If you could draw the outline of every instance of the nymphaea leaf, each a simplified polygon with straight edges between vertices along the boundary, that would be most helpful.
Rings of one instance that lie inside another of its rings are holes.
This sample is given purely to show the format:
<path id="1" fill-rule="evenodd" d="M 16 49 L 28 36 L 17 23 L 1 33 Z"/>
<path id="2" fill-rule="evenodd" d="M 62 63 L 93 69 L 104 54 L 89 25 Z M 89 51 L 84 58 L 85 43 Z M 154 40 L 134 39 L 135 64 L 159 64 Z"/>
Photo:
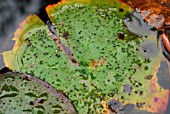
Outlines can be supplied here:
<path id="1" fill-rule="evenodd" d="M 157 45 L 156 39 L 152 33 L 150 36 L 140 38 L 129 31 L 124 23 L 123 18 L 126 15 L 131 12 L 130 8 L 126 5 L 116 0 L 104 0 L 100 2 L 96 0 L 65 0 L 55 5 L 51 5 L 46 8 L 48 14 L 51 20 L 55 25 L 57 29 L 57 34 L 68 52 L 78 61 L 79 65 L 72 63 L 65 54 L 55 43 L 50 37 L 48 30 L 44 24 L 43 25 L 39 19 L 37 23 L 33 23 L 28 20 L 38 19 L 33 16 L 31 16 L 26 19 L 28 29 L 21 30 L 22 35 L 18 37 L 18 33 L 15 34 L 16 45 L 18 41 L 20 43 L 19 48 L 3 53 L 6 66 L 14 70 L 34 75 L 44 80 L 61 92 L 68 96 L 78 112 L 78 113 L 83 114 L 106 113 L 110 112 L 110 109 L 108 105 L 108 101 L 113 98 L 122 102 L 122 105 L 129 104 L 134 104 L 143 110 L 146 110 L 150 112 L 156 112 L 165 111 L 168 101 L 168 90 L 164 90 L 157 82 L 157 73 L 163 56 Z M 20 26 L 24 26 L 23 22 Z"/>
<path id="2" fill-rule="evenodd" d="M 54 88 L 47 83 L 40 80 L 40 79 L 24 74 L 13 72 L 8 72 L 4 74 L 0 74 L 0 114 L 65 114 L 76 114 L 76 112 L 69 100 L 63 95 L 55 90 Z"/>

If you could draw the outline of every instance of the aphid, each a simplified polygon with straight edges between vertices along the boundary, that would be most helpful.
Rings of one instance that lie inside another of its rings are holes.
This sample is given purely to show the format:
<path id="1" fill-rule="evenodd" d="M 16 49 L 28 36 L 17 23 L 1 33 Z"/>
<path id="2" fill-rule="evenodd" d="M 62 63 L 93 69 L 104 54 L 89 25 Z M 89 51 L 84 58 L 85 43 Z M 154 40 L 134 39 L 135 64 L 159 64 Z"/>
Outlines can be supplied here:
<path id="1" fill-rule="evenodd" d="M 147 80 L 148 80 L 152 79 L 153 75 L 149 75 L 144 78 Z"/>
<path id="2" fill-rule="evenodd" d="M 31 43 L 29 38 L 26 38 L 28 48 L 30 45 L 31 47 Z"/>
<path id="3" fill-rule="evenodd" d="M 141 102 L 143 103 L 136 103 L 136 105 L 138 108 L 142 108 L 145 104 L 145 102 Z"/>

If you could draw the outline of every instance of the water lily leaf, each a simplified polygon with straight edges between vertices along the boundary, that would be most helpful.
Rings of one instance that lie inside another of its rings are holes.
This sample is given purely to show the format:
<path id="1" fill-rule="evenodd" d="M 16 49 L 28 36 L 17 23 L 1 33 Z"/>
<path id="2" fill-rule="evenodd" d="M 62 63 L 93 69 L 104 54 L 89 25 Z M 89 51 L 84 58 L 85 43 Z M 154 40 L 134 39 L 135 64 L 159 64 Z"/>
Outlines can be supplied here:
<path id="1" fill-rule="evenodd" d="M 29 39 L 29 34 L 30 36 L 31 32 L 35 30 L 39 27 L 45 27 L 45 24 L 40 20 L 38 16 L 34 15 L 32 15 L 28 16 L 22 23 L 21 22 L 19 27 L 16 31 L 14 35 L 13 41 L 14 40 L 16 41 L 12 52 L 7 52 L 3 53 L 4 58 L 4 62 L 9 64 L 6 64 L 7 67 L 11 68 L 15 67 L 15 69 L 19 70 L 19 66 L 17 64 L 17 58 L 21 58 L 19 57 L 18 57 L 17 53 L 19 52 L 21 53 L 25 48 L 26 47 L 31 45 L 31 43 Z M 25 42 L 26 44 L 22 43 Z M 24 40 L 23 38 L 24 36 Z M 16 62 L 15 60 L 16 58 Z"/>
<path id="2" fill-rule="evenodd" d="M 55 25 L 57 35 L 60 39 L 67 52 L 74 57 L 79 64 L 76 64 L 69 59 L 65 52 L 62 51 L 50 37 L 48 29 L 42 23 L 42 26 L 36 26 L 37 24 L 31 29 L 24 33 L 24 35 L 18 39 L 23 41 L 20 47 L 21 50 L 6 52 L 4 54 L 5 64 L 13 70 L 17 70 L 24 73 L 28 73 L 36 76 L 50 84 L 63 94 L 67 95 L 75 107 L 79 114 L 84 114 L 105 113 L 110 112 L 110 108 L 108 108 L 108 100 L 113 99 L 122 102 L 122 105 L 131 104 L 135 104 L 139 109 L 146 110 L 150 112 L 154 112 L 165 111 L 168 101 L 168 90 L 164 90 L 157 82 L 157 73 L 163 58 L 161 51 L 157 46 L 155 35 L 153 34 L 140 38 L 136 35 L 130 32 L 124 22 L 124 16 L 131 12 L 131 8 L 121 2 L 114 0 L 109 0 L 106 2 L 98 2 L 95 0 L 83 1 L 85 0 L 72 0 L 74 1 L 66 0 L 55 5 L 51 5 L 46 8 L 48 14 L 51 20 Z M 13 60 L 8 62 L 7 57 Z M 14 57 L 9 55 L 11 54 L 16 56 Z"/>
<path id="3" fill-rule="evenodd" d="M 76 114 L 76 112 L 68 99 L 63 95 L 58 92 L 51 86 L 47 83 L 40 80 L 40 79 L 23 74 L 14 72 L 8 72 L 0 75 L 0 105 L 1 113 L 6 114 L 11 114 L 9 113 L 16 114 L 51 114 L 56 112 L 63 114 L 63 113 L 72 114 Z M 42 97 L 39 95 L 47 93 L 47 97 Z M 4 88 L 8 88 L 9 89 L 4 89 Z"/>

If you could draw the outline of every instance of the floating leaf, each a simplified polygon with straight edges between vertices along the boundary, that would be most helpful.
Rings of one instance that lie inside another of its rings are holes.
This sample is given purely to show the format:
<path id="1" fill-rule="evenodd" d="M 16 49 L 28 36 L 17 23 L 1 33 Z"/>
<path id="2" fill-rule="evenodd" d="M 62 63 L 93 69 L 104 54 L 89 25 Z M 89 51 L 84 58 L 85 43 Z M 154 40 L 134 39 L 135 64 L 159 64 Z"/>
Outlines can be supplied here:
<path id="1" fill-rule="evenodd" d="M 71 104 L 67 98 L 58 92 L 51 86 L 47 83 L 40 80 L 40 79 L 23 74 L 12 72 L 7 72 L 9 73 L 1 74 L 0 79 L 0 105 L 1 113 L 6 114 L 32 114 L 53 114 L 57 109 L 58 113 L 58 114 L 61 113 L 61 114 L 65 113 L 70 114 L 76 114 L 76 112 Z M 40 96 L 46 93 L 49 95 L 45 98 Z M 4 87 L 8 88 L 8 91 L 7 91 L 3 89 Z M 17 91 L 13 90 L 14 87 L 15 89 L 16 87 Z M 14 78 L 8 78 L 9 76 Z M 58 105 L 58 107 L 56 107 L 54 106 Z"/>
<path id="2" fill-rule="evenodd" d="M 121 2 L 114 0 L 103 1 L 99 2 L 96 0 L 91 0 L 87 1 L 81 0 L 80 1 L 76 0 L 71 1 L 67 0 L 68 1 L 63 1 L 55 5 L 49 5 L 46 9 L 51 20 L 55 25 L 57 34 L 61 41 L 63 46 L 67 47 L 67 52 L 74 56 L 75 60 L 80 64 L 74 64 L 62 49 L 58 48 L 55 43 L 50 37 L 49 31 L 44 24 L 32 24 L 31 29 L 26 29 L 22 31 L 23 35 L 17 39 L 19 43 L 22 40 L 20 47 L 16 52 L 15 50 L 4 53 L 5 64 L 13 70 L 17 70 L 24 73 L 28 73 L 36 76 L 50 84 L 62 93 L 68 96 L 78 112 L 81 114 L 89 114 L 110 112 L 110 108 L 108 108 L 107 103 L 111 99 L 119 100 L 123 105 L 130 104 L 135 104 L 138 108 L 152 112 L 156 112 L 165 111 L 168 101 L 168 90 L 164 90 L 157 82 L 158 79 L 156 75 L 163 57 L 161 52 L 157 45 L 155 34 L 151 34 L 145 37 L 140 38 L 136 35 L 130 32 L 124 22 L 124 16 L 128 15 L 131 11 L 129 7 Z M 26 20 L 35 18 L 30 16 Z M 27 45 L 28 42 L 27 37 L 31 45 Z M 42 23 L 39 19 L 38 23 Z M 151 55 L 150 52 L 154 52 Z M 9 57 L 11 61 L 8 61 Z M 16 56 L 9 56 L 14 55 Z"/>

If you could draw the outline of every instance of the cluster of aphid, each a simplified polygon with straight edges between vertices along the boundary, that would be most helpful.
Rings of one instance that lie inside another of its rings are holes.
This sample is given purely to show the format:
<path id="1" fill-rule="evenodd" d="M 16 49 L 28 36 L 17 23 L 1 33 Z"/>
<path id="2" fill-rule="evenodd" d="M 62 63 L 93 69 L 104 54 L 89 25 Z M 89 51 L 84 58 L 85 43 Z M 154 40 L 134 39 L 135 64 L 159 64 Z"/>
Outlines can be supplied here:
<path id="1" fill-rule="evenodd" d="M 122 104 L 128 101 L 133 103 L 140 108 L 151 106 L 148 100 L 140 102 L 150 90 L 145 87 L 149 85 L 150 81 L 153 77 L 153 66 L 158 64 L 154 63 L 156 59 L 159 61 L 158 51 L 154 56 L 151 56 L 149 52 L 153 50 L 142 49 L 150 45 L 156 46 L 156 43 L 149 41 L 149 38 L 145 38 L 149 42 L 146 43 L 136 35 L 128 31 L 127 27 L 124 23 L 121 13 L 125 13 L 123 8 L 116 8 L 116 1 L 114 6 L 92 6 L 77 4 L 63 6 L 61 9 L 54 13 L 50 14 L 54 21 L 56 28 L 51 23 L 47 23 L 48 29 L 45 24 L 40 24 L 36 27 L 27 31 L 22 37 L 23 43 L 19 49 L 15 57 L 15 65 L 14 70 L 18 70 L 23 73 L 27 73 L 36 76 L 50 84 L 61 93 L 68 97 L 79 113 L 90 113 L 88 114 L 106 112 L 108 109 L 114 112 L 122 114 L 124 113 L 123 105 Z M 132 96 L 138 100 L 134 102 Z M 34 102 L 30 102 L 30 105 L 34 105 Z M 115 97 L 116 99 L 109 100 L 109 99 Z M 143 71 L 146 75 L 141 75 Z M 107 104 L 107 108 L 106 110 L 105 104 Z"/>

